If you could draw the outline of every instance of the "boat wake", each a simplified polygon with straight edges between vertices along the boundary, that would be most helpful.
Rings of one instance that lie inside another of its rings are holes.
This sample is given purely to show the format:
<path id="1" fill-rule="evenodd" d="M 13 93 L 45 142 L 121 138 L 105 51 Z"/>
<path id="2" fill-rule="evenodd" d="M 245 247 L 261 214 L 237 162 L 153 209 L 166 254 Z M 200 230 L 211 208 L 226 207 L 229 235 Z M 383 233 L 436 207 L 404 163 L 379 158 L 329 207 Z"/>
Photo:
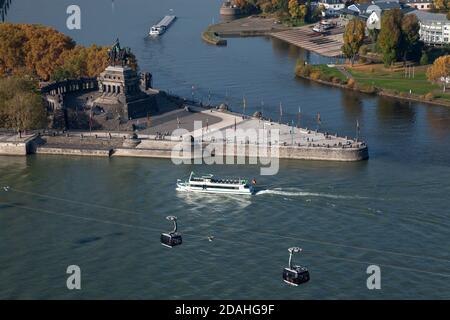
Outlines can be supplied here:
<path id="1" fill-rule="evenodd" d="M 290 197 L 317 197 L 335 199 L 366 199 L 368 198 L 355 195 L 354 196 L 338 195 L 323 193 L 310 192 L 302 191 L 299 189 L 289 189 L 289 190 L 278 188 L 273 189 L 268 189 L 262 190 L 256 193 L 256 195 L 276 195 Z"/>

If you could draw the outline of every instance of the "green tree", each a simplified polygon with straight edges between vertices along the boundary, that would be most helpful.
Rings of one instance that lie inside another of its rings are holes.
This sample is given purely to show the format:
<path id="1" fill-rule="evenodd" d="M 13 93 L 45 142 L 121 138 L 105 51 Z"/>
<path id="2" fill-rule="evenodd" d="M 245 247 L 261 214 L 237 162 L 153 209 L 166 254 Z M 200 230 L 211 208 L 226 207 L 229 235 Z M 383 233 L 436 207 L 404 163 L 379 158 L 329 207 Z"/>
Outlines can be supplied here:
<path id="1" fill-rule="evenodd" d="M 407 58 L 411 58 L 417 61 L 420 57 L 420 53 L 422 48 L 422 44 L 419 33 L 420 27 L 418 19 L 416 15 L 412 14 L 408 15 L 405 15 L 402 19 L 401 29 L 402 33 L 402 47 L 403 59 L 406 63 Z"/>
<path id="2" fill-rule="evenodd" d="M 31 80 L 25 77 L 10 76 L 6 77 L 0 78 L 0 127 L 16 129 L 17 131 L 21 130 L 36 129 L 46 127 L 46 111 L 40 94 L 38 90 L 36 81 Z"/>
<path id="3" fill-rule="evenodd" d="M 429 59 L 428 55 L 426 51 L 423 51 L 420 59 L 420 65 L 425 65 L 429 64 Z"/>
<path id="4" fill-rule="evenodd" d="M 342 50 L 345 56 L 351 60 L 351 64 L 353 65 L 354 59 L 360 48 L 363 43 L 365 35 L 365 25 L 361 20 L 357 19 L 351 19 L 348 23 L 345 29 L 343 37 L 344 43 L 342 47 Z"/>
<path id="5" fill-rule="evenodd" d="M 385 66 L 389 66 L 396 61 L 402 51 L 402 33 L 401 28 L 402 14 L 399 9 L 388 10 L 382 17 L 381 20 L 381 30 L 379 34 L 377 43 L 383 55 L 383 61 Z"/>
<path id="6" fill-rule="evenodd" d="M 307 1 L 305 5 L 304 21 L 308 23 L 313 22 L 313 13 L 312 9 L 311 2 L 312 1 L 308 0 Z"/>

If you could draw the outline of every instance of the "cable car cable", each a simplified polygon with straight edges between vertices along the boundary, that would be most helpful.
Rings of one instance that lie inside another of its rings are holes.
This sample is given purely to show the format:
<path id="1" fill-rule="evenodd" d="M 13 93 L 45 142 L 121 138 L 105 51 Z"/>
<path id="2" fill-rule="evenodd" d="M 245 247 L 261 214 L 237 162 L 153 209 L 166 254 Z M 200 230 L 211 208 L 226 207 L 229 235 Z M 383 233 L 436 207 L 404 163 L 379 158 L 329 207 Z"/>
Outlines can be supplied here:
<path id="1" fill-rule="evenodd" d="M 79 216 L 70 214 L 60 213 L 48 210 L 19 205 L 16 205 L 12 203 L 0 202 L 1 204 L 33 211 L 41 212 L 59 216 L 74 218 L 86 221 L 91 221 L 106 224 L 122 226 L 123 227 L 132 228 L 149 231 L 160 232 L 160 230 L 155 228 L 146 227 L 137 225 L 120 223 L 111 221 Z M 376 263 L 357 260 L 346 258 L 338 257 L 331 255 L 327 255 L 310 253 L 321 257 L 329 257 L 329 258 L 343 261 L 361 264 L 366 264 L 370 265 L 375 264 L 389 268 L 401 270 L 421 273 L 444 277 L 450 277 L 450 274 L 441 273 L 419 269 L 405 267 L 386 264 L 380 264 Z M 199 239 L 205 240 L 207 237 L 191 233 L 184 233 L 185 235 Z M 232 240 L 221 238 L 216 239 L 216 241 L 220 241 L 232 243 L 236 244 L 236 242 Z M 253 244 L 256 246 L 259 244 Z"/>
<path id="2" fill-rule="evenodd" d="M 264 232 L 252 230 L 240 230 L 233 228 L 233 231 L 242 232 L 275 237 L 286 239 L 303 241 L 304 242 L 314 243 L 323 245 L 354 249 L 372 252 L 402 256 L 411 258 L 422 259 L 426 259 L 439 261 L 443 262 L 450 263 L 450 259 L 445 258 L 441 257 L 425 256 L 420 256 L 412 254 L 404 253 L 388 250 L 382 250 L 358 246 L 349 245 L 329 242 L 320 240 L 314 240 L 302 238 L 295 236 L 285 236 L 268 232 Z M 98 205 L 85 203 L 78 201 L 61 198 L 30 192 L 24 191 L 9 187 L 9 190 L 16 192 L 23 193 L 56 200 L 60 201 L 64 201 L 85 206 L 89 206 L 96 207 L 104 209 L 108 209 L 121 212 L 139 215 L 145 214 L 143 212 L 139 212 Z M 221 224 L 216 224 L 215 226 L 229 228 L 231 227 Z"/>

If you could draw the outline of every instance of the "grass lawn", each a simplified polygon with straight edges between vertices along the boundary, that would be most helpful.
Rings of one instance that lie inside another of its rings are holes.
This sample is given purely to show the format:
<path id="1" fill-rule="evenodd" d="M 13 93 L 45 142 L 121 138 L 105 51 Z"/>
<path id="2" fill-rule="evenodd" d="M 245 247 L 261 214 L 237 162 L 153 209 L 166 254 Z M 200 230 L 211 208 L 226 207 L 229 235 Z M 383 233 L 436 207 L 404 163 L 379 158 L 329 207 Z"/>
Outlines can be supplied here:
<path id="1" fill-rule="evenodd" d="M 431 92 L 438 98 L 448 100 L 450 100 L 450 93 L 442 93 L 442 88 L 435 84 L 430 83 L 426 78 L 426 71 L 429 66 L 420 66 L 414 67 L 414 78 L 405 78 L 405 71 L 403 67 L 398 65 L 391 68 L 386 68 L 382 65 L 376 64 L 364 65 L 346 66 L 346 70 L 353 76 L 357 84 L 372 86 L 386 90 L 402 92 L 409 94 L 410 90 L 414 95 L 424 95 Z"/>
<path id="2" fill-rule="evenodd" d="M 315 65 L 313 66 L 313 70 L 315 70 L 319 71 L 324 74 L 331 77 L 335 77 L 340 79 L 341 81 L 345 82 L 347 79 L 339 70 L 334 67 L 329 67 L 325 64 L 318 64 L 320 65 Z"/>

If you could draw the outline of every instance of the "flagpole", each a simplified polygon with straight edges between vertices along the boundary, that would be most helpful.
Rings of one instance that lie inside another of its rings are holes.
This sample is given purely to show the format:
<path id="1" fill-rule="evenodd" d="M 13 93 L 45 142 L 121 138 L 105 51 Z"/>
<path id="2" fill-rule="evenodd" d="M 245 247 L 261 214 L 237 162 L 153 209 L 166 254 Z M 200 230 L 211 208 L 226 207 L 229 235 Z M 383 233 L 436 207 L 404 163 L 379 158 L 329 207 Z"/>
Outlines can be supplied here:
<path id="1" fill-rule="evenodd" d="M 279 124 L 281 124 L 282 116 L 282 104 L 280 101 L 280 113 L 279 120 Z"/>
<path id="2" fill-rule="evenodd" d="M 291 120 L 291 144 L 293 147 L 294 143 L 294 122 L 295 121 Z"/>
<path id="3" fill-rule="evenodd" d="M 356 141 L 360 140 L 359 139 L 360 129 L 359 121 L 357 118 L 356 123 L 356 132 L 357 130 L 356 135 Z"/>
<path id="4" fill-rule="evenodd" d="M 320 128 L 321 120 L 320 113 L 318 111 L 317 116 L 317 130 L 318 132 Z"/>
<path id="5" fill-rule="evenodd" d="M 92 132 L 92 108 L 91 106 L 90 113 L 90 117 L 89 121 L 90 133 Z"/>

